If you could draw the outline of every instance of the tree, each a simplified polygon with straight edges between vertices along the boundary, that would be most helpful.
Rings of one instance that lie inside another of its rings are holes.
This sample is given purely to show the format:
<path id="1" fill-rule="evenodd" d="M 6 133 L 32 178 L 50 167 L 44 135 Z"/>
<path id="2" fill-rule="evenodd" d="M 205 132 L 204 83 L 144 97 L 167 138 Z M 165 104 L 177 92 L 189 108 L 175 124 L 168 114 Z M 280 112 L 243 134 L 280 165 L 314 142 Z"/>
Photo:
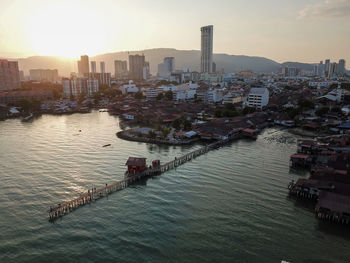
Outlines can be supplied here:
<path id="1" fill-rule="evenodd" d="M 184 130 L 187 131 L 192 129 L 192 122 L 186 119 L 183 124 L 184 124 Z"/>
<path id="2" fill-rule="evenodd" d="M 61 97 L 61 93 L 56 89 L 54 89 L 53 92 L 53 96 L 55 100 L 57 100 Z"/>
<path id="3" fill-rule="evenodd" d="M 142 92 L 137 92 L 137 94 L 136 92 L 134 96 L 136 100 L 137 98 L 139 100 L 143 98 L 143 96 Z"/>
<path id="4" fill-rule="evenodd" d="M 245 107 L 242 112 L 244 115 L 255 112 L 256 109 L 252 107 Z"/>
<path id="5" fill-rule="evenodd" d="M 159 116 L 157 119 L 157 130 L 161 131 L 159 130 L 161 130 L 162 123 L 163 125 L 163 121 Z"/>
<path id="6" fill-rule="evenodd" d="M 173 128 L 175 128 L 177 131 L 180 130 L 182 121 L 179 119 L 175 119 L 177 120 L 174 120 L 172 124 Z"/>
<path id="7" fill-rule="evenodd" d="M 147 133 L 147 137 L 152 139 L 156 138 L 156 134 L 153 130 L 149 130 L 148 135 Z"/>
<path id="8" fill-rule="evenodd" d="M 41 106 L 41 101 L 39 101 L 35 99 L 31 100 L 27 99 L 21 99 L 17 104 L 17 106 L 21 108 L 24 112 L 37 111 L 39 111 Z"/>
<path id="9" fill-rule="evenodd" d="M 224 104 L 224 109 L 232 111 L 235 111 L 236 109 L 233 103 L 226 103 L 228 104 Z"/>
<path id="10" fill-rule="evenodd" d="M 171 131 L 169 128 L 164 128 L 162 131 L 163 137 L 166 138 L 167 138 Z"/>
<path id="11" fill-rule="evenodd" d="M 329 108 L 327 107 L 323 107 L 319 109 L 314 113 L 318 116 L 322 116 L 327 113 L 329 112 Z"/>
<path id="12" fill-rule="evenodd" d="M 172 90 L 170 90 L 165 93 L 165 98 L 168 100 L 172 100 L 173 98 L 173 94 Z"/>
<path id="13" fill-rule="evenodd" d="M 160 100 L 164 98 L 164 94 L 161 92 L 160 94 L 159 92 L 156 98 L 158 100 Z"/>
<path id="14" fill-rule="evenodd" d="M 85 96 L 82 92 L 79 96 L 78 101 L 80 105 L 85 99 Z"/>
<path id="15" fill-rule="evenodd" d="M 304 111 L 305 110 L 313 109 L 314 107 L 314 103 L 310 100 L 304 98 L 300 98 L 298 101 L 298 107 L 302 110 Z"/>
<path id="16" fill-rule="evenodd" d="M 218 118 L 222 117 L 222 110 L 218 108 L 214 110 L 214 116 Z"/>

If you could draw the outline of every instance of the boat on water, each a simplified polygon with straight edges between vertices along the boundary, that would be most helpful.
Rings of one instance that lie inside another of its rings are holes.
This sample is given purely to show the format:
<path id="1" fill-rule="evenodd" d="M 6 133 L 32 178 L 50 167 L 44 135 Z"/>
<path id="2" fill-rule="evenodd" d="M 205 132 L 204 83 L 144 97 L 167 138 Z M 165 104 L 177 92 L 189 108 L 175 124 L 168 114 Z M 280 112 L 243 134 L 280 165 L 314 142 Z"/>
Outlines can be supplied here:
<path id="1" fill-rule="evenodd" d="M 105 144 L 107 145 L 103 145 L 103 147 L 107 147 L 112 145 L 110 144 Z"/>
<path id="2" fill-rule="evenodd" d="M 34 118 L 34 116 L 31 112 L 30 115 L 27 116 L 22 118 L 22 122 L 23 120 L 25 122 L 30 120 Z"/>

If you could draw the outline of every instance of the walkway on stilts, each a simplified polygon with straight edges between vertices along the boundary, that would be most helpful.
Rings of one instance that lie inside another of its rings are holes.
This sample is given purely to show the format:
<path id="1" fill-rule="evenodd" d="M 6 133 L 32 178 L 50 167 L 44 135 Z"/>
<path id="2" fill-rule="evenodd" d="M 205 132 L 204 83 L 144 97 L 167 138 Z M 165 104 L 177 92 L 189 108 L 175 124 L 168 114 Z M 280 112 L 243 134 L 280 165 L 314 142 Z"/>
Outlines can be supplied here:
<path id="1" fill-rule="evenodd" d="M 129 176 L 124 179 L 112 184 L 107 184 L 103 187 L 98 189 L 94 188 L 90 190 L 86 193 L 70 201 L 58 205 L 54 207 L 50 207 L 48 211 L 49 215 L 49 220 L 52 221 L 69 213 L 80 207 L 90 203 L 107 195 L 113 192 L 118 191 L 127 187 L 134 182 L 148 177 L 158 175 L 169 170 L 173 169 L 178 166 L 183 164 L 199 156 L 204 154 L 213 149 L 215 149 L 225 144 L 233 139 L 237 139 L 237 136 L 229 139 L 221 140 L 211 144 L 205 146 L 184 155 L 180 157 L 175 157 L 175 159 L 171 161 L 161 165 L 147 169 L 141 173 Z"/>

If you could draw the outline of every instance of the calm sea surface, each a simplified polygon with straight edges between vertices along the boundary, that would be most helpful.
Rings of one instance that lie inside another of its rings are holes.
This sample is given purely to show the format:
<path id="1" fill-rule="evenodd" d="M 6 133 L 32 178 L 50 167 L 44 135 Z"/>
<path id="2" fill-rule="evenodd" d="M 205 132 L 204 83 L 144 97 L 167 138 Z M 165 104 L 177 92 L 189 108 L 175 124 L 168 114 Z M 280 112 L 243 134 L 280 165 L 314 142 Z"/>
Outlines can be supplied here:
<path id="1" fill-rule="evenodd" d="M 93 187 L 99 187 L 122 178 L 125 170 L 124 164 L 129 156 L 147 157 L 149 162 L 155 158 L 165 162 L 201 146 L 199 145 L 182 147 L 160 146 L 124 141 L 117 138 L 115 133 L 120 130 L 119 119 L 106 113 L 94 112 L 90 114 L 76 114 L 67 116 L 53 116 L 45 115 L 28 123 L 24 123 L 16 119 L 0 122 L 0 262 L 229 262 L 279 262 L 283 259 L 292 262 L 350 262 L 350 232 L 348 228 L 321 223 L 314 217 L 313 208 L 304 206 L 288 199 L 286 185 L 292 180 L 308 175 L 289 171 L 289 156 L 296 151 L 296 137 L 278 129 L 267 129 L 254 141 L 238 141 L 200 157 L 160 176 L 135 185 L 83 207 L 53 223 L 48 222 L 46 210 L 49 206 L 68 200 Z M 101 147 L 110 143 L 110 147 Z"/>

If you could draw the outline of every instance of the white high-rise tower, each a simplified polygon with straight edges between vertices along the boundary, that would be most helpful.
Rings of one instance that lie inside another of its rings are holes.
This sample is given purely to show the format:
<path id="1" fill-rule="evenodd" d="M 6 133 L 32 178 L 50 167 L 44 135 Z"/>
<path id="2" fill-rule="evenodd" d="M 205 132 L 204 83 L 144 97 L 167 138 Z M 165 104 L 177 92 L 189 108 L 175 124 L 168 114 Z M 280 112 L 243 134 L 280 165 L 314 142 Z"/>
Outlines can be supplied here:
<path id="1" fill-rule="evenodd" d="M 201 72 L 204 73 L 210 73 L 212 72 L 213 54 L 213 27 L 214 26 L 210 25 L 201 28 Z"/>

